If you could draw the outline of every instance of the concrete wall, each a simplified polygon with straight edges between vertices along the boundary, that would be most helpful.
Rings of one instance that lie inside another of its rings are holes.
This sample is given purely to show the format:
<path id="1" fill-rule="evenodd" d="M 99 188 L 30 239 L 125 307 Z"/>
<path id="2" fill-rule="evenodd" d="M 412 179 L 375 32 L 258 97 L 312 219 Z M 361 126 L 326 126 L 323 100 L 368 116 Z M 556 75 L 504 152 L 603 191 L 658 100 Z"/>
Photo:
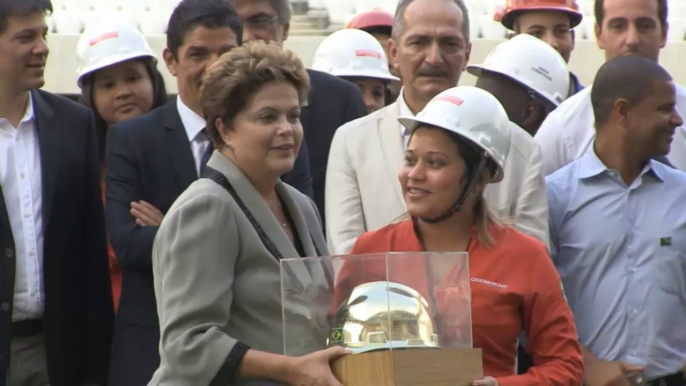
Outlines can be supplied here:
<path id="1" fill-rule="evenodd" d="M 80 93 L 76 83 L 76 63 L 75 50 L 79 35 L 52 35 L 48 38 L 51 52 L 48 61 L 46 72 L 46 84 L 44 89 L 51 92 L 65 94 L 76 94 Z M 594 41 L 578 41 L 570 63 L 570 68 L 580 79 L 584 85 L 590 84 L 597 70 L 604 60 L 603 52 L 598 49 Z M 686 60 L 686 42 L 670 42 L 661 55 L 661 62 L 680 84 L 686 85 L 686 69 L 681 61 Z M 286 42 L 285 46 L 299 54 L 306 66 L 310 65 L 315 52 L 323 37 L 304 37 L 294 36 Z M 165 46 L 165 36 L 148 36 L 149 44 L 160 60 L 159 67 L 165 77 L 167 89 L 170 93 L 176 93 L 176 84 L 174 79 L 168 72 L 162 60 L 162 50 Z M 471 63 L 480 63 L 490 51 L 500 41 L 488 40 L 474 40 L 473 45 Z M 473 85 L 475 78 L 466 73 L 462 77 L 460 85 Z"/>

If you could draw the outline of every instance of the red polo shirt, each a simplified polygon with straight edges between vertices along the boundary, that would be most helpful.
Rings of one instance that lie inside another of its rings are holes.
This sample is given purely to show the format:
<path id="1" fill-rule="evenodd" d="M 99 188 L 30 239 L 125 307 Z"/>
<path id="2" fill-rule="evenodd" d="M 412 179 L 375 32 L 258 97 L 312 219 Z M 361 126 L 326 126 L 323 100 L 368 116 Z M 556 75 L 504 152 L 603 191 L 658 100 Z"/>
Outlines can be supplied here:
<path id="1" fill-rule="evenodd" d="M 485 375 L 497 378 L 500 386 L 563 385 L 581 385 L 583 373 L 583 361 L 572 314 L 563 295 L 559 276 L 544 245 L 539 241 L 509 227 L 504 228 L 494 226 L 490 229 L 496 245 L 490 249 L 480 245 L 475 228 L 468 249 L 469 257 L 473 346 L 482 349 Z M 423 250 L 410 220 L 364 234 L 357 241 L 350 254 L 367 254 L 391 252 L 419 252 Z M 363 263 L 352 260 L 345 263 L 339 276 L 336 291 L 336 304 L 340 304 L 355 286 L 368 282 L 386 279 L 386 263 L 381 260 Z M 426 296 L 429 288 L 424 262 L 417 259 L 410 259 L 407 264 L 389 265 L 389 279 L 410 286 Z M 517 376 L 515 367 L 517 340 L 523 330 L 527 335 L 527 351 L 533 355 L 535 365 L 525 374 Z M 436 293 L 438 313 L 451 313 L 450 296 L 461 296 L 459 290 L 442 295 L 439 289 Z"/>
<path id="2" fill-rule="evenodd" d="M 122 276 L 122 270 L 117 261 L 115 254 L 111 245 L 109 242 L 109 236 L 108 238 L 108 256 L 110 272 L 112 291 L 114 305 L 115 314 L 118 308 L 119 303 L 121 294 Z M 104 204 L 105 202 L 105 187 L 104 171 L 102 173 L 101 184 L 102 198 Z"/>

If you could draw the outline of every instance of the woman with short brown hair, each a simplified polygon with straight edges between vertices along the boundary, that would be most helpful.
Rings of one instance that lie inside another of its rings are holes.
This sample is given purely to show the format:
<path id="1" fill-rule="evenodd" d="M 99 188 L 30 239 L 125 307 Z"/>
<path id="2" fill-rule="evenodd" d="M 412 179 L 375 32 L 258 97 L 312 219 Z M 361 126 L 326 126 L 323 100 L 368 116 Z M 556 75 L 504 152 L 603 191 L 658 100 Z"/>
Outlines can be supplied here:
<path id="1" fill-rule="evenodd" d="M 200 98 L 209 134 L 216 148 L 201 178 L 190 186 L 176 201 L 164 219 L 157 234 L 153 251 L 153 269 L 161 332 L 161 364 L 150 384 L 223 385 L 247 385 L 259 383 L 258 378 L 294 385 L 341 385 L 330 372 L 329 361 L 346 353 L 341 347 L 293 358 L 275 354 L 283 352 L 280 259 L 328 255 L 316 207 L 309 198 L 279 180 L 280 176 L 292 169 L 303 138 L 300 109 L 308 94 L 309 78 L 302 63 L 295 54 L 275 44 L 252 42 L 224 54 L 208 71 L 204 79 Z M 321 293 L 330 288 L 331 280 L 323 268 L 308 270 L 309 280 L 304 292 Z M 329 311 L 325 306 L 319 315 L 308 315 L 316 319 Z M 320 326 L 325 335 L 329 326 Z M 310 352 L 322 347 L 311 347 Z"/>

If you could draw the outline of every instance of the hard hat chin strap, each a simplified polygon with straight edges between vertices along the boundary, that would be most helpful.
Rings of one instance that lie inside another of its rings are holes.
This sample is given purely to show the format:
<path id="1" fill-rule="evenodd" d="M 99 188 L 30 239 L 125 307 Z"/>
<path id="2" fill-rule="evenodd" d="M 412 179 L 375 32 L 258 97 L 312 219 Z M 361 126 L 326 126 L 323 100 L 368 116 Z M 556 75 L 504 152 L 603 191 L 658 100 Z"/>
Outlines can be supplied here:
<path id="1" fill-rule="evenodd" d="M 481 157 L 478 165 L 473 171 L 469 182 L 462 191 L 457 201 L 449 211 L 438 217 L 432 219 L 420 218 L 424 221 L 431 224 L 435 224 L 444 221 L 448 219 L 461 210 L 464 203 L 470 191 L 471 191 L 478 180 L 479 176 L 486 165 L 487 156 L 485 155 Z"/>

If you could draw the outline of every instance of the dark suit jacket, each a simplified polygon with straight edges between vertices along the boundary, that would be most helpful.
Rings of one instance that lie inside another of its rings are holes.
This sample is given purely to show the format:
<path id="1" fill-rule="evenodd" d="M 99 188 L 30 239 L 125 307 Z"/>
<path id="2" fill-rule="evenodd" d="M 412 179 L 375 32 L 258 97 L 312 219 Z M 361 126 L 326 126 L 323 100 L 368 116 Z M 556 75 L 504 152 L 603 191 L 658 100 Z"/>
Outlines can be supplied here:
<path id="1" fill-rule="evenodd" d="M 151 254 L 154 240 L 158 227 L 142 227 L 137 225 L 130 213 L 130 202 L 142 200 L 147 201 L 166 214 L 175 200 L 193 182 L 198 179 L 191 148 L 174 100 L 168 104 L 144 115 L 113 126 L 108 130 L 106 145 L 106 206 L 107 222 L 110 240 L 123 273 L 121 298 L 116 318 L 110 370 L 110 385 L 120 385 L 133 386 L 146 385 L 159 365 L 159 325 L 153 283 Z M 295 185 L 306 192 L 310 188 L 309 169 L 290 174 L 303 182 Z M 296 162 L 296 167 L 310 166 L 305 158 Z M 299 158 L 308 155 L 302 150 Z"/>
<path id="2" fill-rule="evenodd" d="M 301 120 L 303 125 L 304 135 L 309 151 L 314 196 L 314 200 L 325 224 L 325 208 L 324 204 L 325 190 L 325 180 L 330 147 L 336 130 L 344 124 L 368 114 L 364 101 L 357 86 L 352 83 L 326 73 L 307 69 L 311 83 L 308 106 L 304 107 Z"/>
<path id="3" fill-rule="evenodd" d="M 43 279 L 45 294 L 44 322 L 47 363 L 51 386 L 68 386 L 88 384 L 105 385 L 112 331 L 113 304 L 110 286 L 104 216 L 101 198 L 99 163 L 94 119 L 91 110 L 65 98 L 37 90 L 32 92 L 41 159 L 42 179 L 42 210 L 44 233 Z M 0 386 L 5 386 L 9 363 L 15 270 L 14 241 L 6 209 L 4 197 L 15 192 L 0 192 Z"/>

